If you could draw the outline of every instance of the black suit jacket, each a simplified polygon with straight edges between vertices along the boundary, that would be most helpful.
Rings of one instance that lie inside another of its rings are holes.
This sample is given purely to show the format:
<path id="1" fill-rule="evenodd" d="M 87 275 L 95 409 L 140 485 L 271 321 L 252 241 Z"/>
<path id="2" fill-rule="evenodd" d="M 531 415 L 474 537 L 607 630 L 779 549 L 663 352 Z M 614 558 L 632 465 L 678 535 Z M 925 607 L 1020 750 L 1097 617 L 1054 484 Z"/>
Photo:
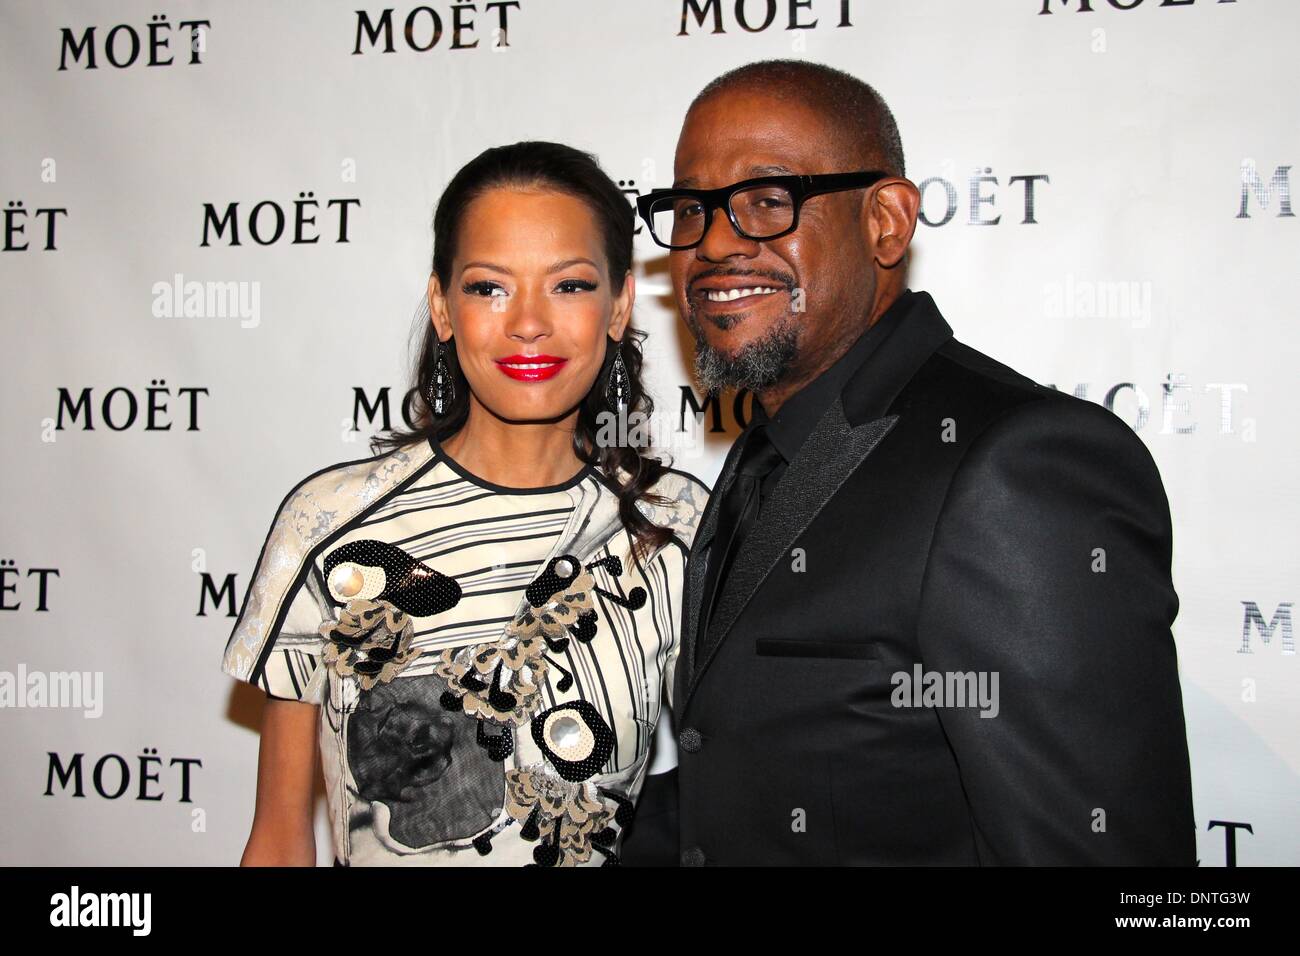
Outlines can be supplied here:
<path id="1" fill-rule="evenodd" d="M 720 588 L 711 650 L 695 660 L 700 593 L 721 497 L 736 459 L 729 453 L 694 541 L 683 600 L 682 646 L 675 681 L 681 861 L 686 864 L 1194 864 L 1195 848 L 1188 756 L 1172 626 L 1179 604 L 1170 579 L 1172 525 L 1161 480 L 1147 448 L 1120 419 L 1102 407 L 1039 385 L 955 340 L 929 294 L 921 293 L 851 379 L 788 466 Z M 915 706 L 899 675 L 927 676 L 997 679 L 996 716 L 991 706 Z"/>

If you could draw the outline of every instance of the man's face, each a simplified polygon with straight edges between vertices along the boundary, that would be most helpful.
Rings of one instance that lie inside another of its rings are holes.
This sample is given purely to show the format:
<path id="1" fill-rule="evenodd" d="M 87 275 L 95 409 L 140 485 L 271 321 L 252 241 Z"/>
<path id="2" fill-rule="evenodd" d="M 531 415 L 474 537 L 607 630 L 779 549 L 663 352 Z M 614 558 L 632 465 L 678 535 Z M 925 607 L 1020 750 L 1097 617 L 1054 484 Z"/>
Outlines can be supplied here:
<path id="1" fill-rule="evenodd" d="M 716 211 L 701 243 L 693 249 L 670 252 L 670 269 L 678 308 L 696 338 L 696 370 L 702 386 L 710 393 L 731 385 L 761 392 L 778 383 L 810 377 L 826 365 L 817 358 L 838 341 L 854 338 L 863 329 L 875 289 L 863 223 L 864 191 L 855 190 L 809 198 L 802 206 L 797 230 L 779 238 L 760 242 L 738 236 L 723 210 Z M 715 188 L 760 175 L 846 172 L 863 166 L 838 159 L 834 134 L 816 112 L 797 103 L 759 92 L 735 91 L 718 94 L 698 105 L 688 116 L 678 142 L 674 171 L 676 187 Z"/>

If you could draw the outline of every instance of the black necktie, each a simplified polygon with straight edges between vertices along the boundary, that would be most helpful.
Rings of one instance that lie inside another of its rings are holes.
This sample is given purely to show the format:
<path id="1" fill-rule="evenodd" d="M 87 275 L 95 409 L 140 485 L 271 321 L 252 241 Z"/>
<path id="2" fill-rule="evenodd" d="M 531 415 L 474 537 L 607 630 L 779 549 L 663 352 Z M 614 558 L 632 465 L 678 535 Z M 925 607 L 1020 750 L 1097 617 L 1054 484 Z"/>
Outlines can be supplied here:
<path id="1" fill-rule="evenodd" d="M 757 519 L 761 502 L 761 484 L 783 458 L 767 436 L 765 424 L 757 424 L 749 433 L 739 458 L 732 481 L 725 493 L 720 506 L 714 538 L 710 548 L 702 599 L 702 611 L 699 630 L 696 636 L 696 660 L 703 660 L 710 648 L 708 629 L 717 596 L 741 544 Z"/>

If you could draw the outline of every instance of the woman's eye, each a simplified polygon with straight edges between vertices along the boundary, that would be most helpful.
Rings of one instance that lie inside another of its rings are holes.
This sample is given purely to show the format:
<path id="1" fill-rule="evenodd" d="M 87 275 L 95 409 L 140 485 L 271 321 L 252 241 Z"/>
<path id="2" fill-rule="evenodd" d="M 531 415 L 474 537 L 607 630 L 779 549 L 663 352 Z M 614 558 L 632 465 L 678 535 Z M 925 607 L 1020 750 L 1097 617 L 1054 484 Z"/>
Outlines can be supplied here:
<path id="1" fill-rule="evenodd" d="M 557 287 L 558 291 L 571 294 L 580 291 L 593 291 L 597 288 L 596 284 L 587 280 L 577 279 L 568 279 L 562 281 Z"/>
<path id="2" fill-rule="evenodd" d="M 470 295 L 481 296 L 507 295 L 506 290 L 496 283 L 486 280 L 482 280 L 477 282 L 468 283 L 463 286 L 463 292 Z"/>

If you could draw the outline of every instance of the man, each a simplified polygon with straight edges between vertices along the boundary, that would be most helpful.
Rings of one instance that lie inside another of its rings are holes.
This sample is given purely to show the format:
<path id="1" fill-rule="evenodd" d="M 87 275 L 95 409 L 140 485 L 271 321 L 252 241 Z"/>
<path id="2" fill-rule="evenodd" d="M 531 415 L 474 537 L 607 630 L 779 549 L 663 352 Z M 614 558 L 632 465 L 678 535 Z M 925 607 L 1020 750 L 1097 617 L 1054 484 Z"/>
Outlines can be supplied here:
<path id="1" fill-rule="evenodd" d="M 690 555 L 674 704 L 679 750 L 680 861 L 684 864 L 1193 864 L 1195 852 L 1188 755 L 1171 625 L 1179 604 L 1171 583 L 1171 521 L 1158 470 L 1142 442 L 1110 411 L 1038 384 L 957 341 L 929 294 L 907 290 L 904 271 L 919 207 L 890 110 L 870 87 L 839 71 L 802 61 L 766 61 L 736 69 L 707 86 L 689 108 L 676 149 L 674 189 L 721 191 L 645 195 L 638 203 L 658 242 L 667 245 L 677 305 L 696 338 L 696 371 L 704 388 L 745 387 L 756 396 L 752 419 L 726 458 Z M 721 187 L 772 175 L 824 177 L 765 181 L 737 191 Z"/>

